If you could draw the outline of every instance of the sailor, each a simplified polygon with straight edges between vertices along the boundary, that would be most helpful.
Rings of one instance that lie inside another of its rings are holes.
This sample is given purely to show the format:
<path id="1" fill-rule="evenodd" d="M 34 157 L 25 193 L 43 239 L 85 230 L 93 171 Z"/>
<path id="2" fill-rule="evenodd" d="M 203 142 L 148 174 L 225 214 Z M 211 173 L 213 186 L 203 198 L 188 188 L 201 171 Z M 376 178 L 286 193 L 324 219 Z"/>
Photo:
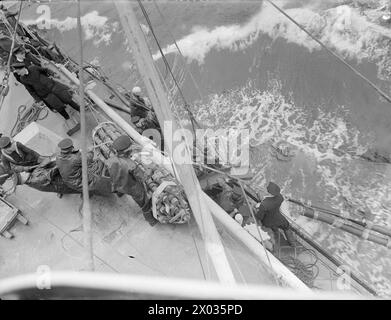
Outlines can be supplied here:
<path id="1" fill-rule="evenodd" d="M 26 172 L 16 173 L 16 185 L 26 185 L 37 190 L 44 192 L 52 192 L 56 193 L 61 199 L 64 194 L 79 194 L 80 192 L 73 189 L 69 187 L 64 183 L 57 167 L 55 161 L 50 161 L 44 167 L 43 165 L 37 168 L 30 172 Z"/>
<path id="2" fill-rule="evenodd" d="M 29 171 L 41 164 L 44 160 L 44 157 L 19 142 L 11 140 L 12 139 L 6 136 L 2 136 L 0 139 L 1 159 L 3 166 L 7 173 Z M 10 167 L 12 163 L 13 167 Z"/>
<path id="3" fill-rule="evenodd" d="M 222 178 L 218 179 L 218 184 L 223 190 L 218 194 L 216 198 L 216 202 L 234 219 L 239 222 L 242 226 L 245 225 L 249 215 L 249 211 L 246 206 L 242 192 L 241 188 L 239 186 L 235 186 L 231 188 L 226 181 Z"/>
<path id="4" fill-rule="evenodd" d="M 41 64 L 39 60 L 22 46 L 16 46 L 13 51 L 12 62 L 11 64 L 16 63 L 23 63 L 28 67 L 32 65 L 35 65 L 40 66 Z"/>
<path id="5" fill-rule="evenodd" d="M 287 219 L 282 215 L 280 211 L 280 207 L 284 199 L 280 192 L 280 188 L 276 183 L 270 182 L 267 187 L 267 191 L 274 197 L 266 197 L 256 206 L 257 210 L 255 214 L 256 219 L 265 227 L 271 229 L 272 233 L 270 234 L 272 239 L 274 238 L 274 242 L 275 244 L 279 233 L 279 229 L 284 233 L 289 245 L 294 246 L 294 237 L 293 233 L 290 229 L 290 225 Z"/>
<path id="6" fill-rule="evenodd" d="M 65 108 L 67 104 L 78 112 L 80 109 L 79 105 L 73 101 L 71 91 L 70 93 L 70 88 L 65 85 L 50 78 L 49 75 L 50 71 L 48 69 L 34 65 L 27 66 L 23 63 L 18 62 L 11 65 L 17 76 L 19 82 L 22 83 L 29 92 L 36 102 L 44 101 L 50 110 L 55 110 L 63 116 L 67 122 L 70 118 L 70 117 Z"/>
<path id="7" fill-rule="evenodd" d="M 142 92 L 140 87 L 134 87 L 130 98 L 131 106 L 131 120 L 137 129 L 139 134 L 148 129 L 155 129 L 159 130 L 160 128 L 156 115 L 152 109 L 148 100 L 146 97 L 142 97 Z"/>
<path id="8" fill-rule="evenodd" d="M 75 149 L 71 139 L 68 138 L 61 141 L 58 145 L 60 152 L 56 158 L 56 165 L 65 184 L 69 187 L 77 191 L 82 192 L 82 161 L 81 152 Z M 109 177 L 106 177 L 106 168 L 103 162 L 99 159 L 94 159 L 93 151 L 87 152 L 87 160 L 88 182 L 89 191 L 103 195 L 111 193 L 111 186 Z"/>
<path id="9" fill-rule="evenodd" d="M 112 192 L 116 193 L 120 196 L 124 194 L 130 195 L 142 210 L 145 219 L 152 226 L 158 222 L 153 216 L 151 199 L 146 190 L 143 180 L 144 174 L 141 168 L 132 160 L 129 157 L 131 153 L 132 141 L 130 137 L 126 135 L 122 135 L 113 142 L 113 148 L 115 151 L 116 155 L 111 156 L 106 162 L 112 182 Z"/>

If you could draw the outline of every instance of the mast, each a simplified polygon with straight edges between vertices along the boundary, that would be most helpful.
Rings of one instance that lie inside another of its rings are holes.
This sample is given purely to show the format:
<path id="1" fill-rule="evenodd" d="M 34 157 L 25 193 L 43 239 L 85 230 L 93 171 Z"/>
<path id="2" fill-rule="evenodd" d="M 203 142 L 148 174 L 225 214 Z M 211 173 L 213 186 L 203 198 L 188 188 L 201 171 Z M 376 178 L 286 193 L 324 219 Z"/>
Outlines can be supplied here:
<path id="1" fill-rule="evenodd" d="M 165 140 L 165 147 L 173 161 L 174 168 L 183 187 L 191 207 L 194 216 L 205 242 L 206 250 L 216 270 L 217 276 L 222 283 L 229 284 L 234 284 L 235 280 L 218 233 L 213 220 L 209 209 L 203 200 L 201 187 L 191 164 L 192 162 L 189 150 L 185 149 L 186 164 L 176 164 L 173 155 L 173 150 L 181 141 L 176 143 L 170 141 L 168 136 Z M 161 82 L 142 31 L 139 24 L 130 2 L 124 1 L 119 2 L 113 1 L 117 9 L 126 36 L 131 46 L 133 55 L 137 63 L 139 71 L 142 77 L 148 93 L 149 98 L 162 128 L 165 128 L 164 124 L 171 124 L 173 133 L 180 129 L 172 114 L 168 98 Z"/>

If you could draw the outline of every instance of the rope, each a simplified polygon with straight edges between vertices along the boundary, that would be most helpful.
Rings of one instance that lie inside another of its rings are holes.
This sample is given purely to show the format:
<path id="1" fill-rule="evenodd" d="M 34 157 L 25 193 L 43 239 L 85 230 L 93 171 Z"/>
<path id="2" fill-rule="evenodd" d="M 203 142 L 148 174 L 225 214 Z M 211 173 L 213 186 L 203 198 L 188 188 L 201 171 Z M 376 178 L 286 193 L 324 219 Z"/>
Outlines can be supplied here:
<path id="1" fill-rule="evenodd" d="M 306 248 L 304 248 L 303 252 L 309 252 L 315 257 L 315 261 L 311 263 L 304 263 L 299 259 L 295 257 L 290 256 L 278 259 L 288 268 L 301 280 L 309 287 L 314 288 L 314 281 L 317 277 L 319 273 L 319 267 L 316 265 L 319 259 L 314 251 Z"/>
<path id="2" fill-rule="evenodd" d="M 16 21 L 14 30 L 13 31 L 12 42 L 8 58 L 7 67 L 7 74 L 11 73 L 10 72 L 10 65 L 14 47 L 17 33 L 17 31 L 19 24 L 21 14 L 23 5 L 23 1 L 20 2 L 20 3 L 18 15 L 17 21 Z"/>
<path id="3" fill-rule="evenodd" d="M 28 125 L 33 122 L 40 121 L 41 121 L 48 117 L 49 113 L 49 110 L 44 105 L 43 107 L 38 104 L 34 104 L 29 108 L 28 109 L 26 105 L 22 105 L 18 107 L 18 110 L 17 119 L 12 129 L 11 130 L 11 136 L 13 137 L 21 131 Z"/>
<path id="4" fill-rule="evenodd" d="M 189 105 L 176 79 L 161 47 L 153 28 L 152 24 L 146 11 L 142 3 L 141 4 L 141 0 L 137 0 L 141 9 L 150 29 L 153 36 L 158 47 L 164 63 L 169 71 L 181 97 L 184 102 L 184 107 L 187 112 L 188 112 L 192 125 L 193 130 L 195 133 L 195 126 L 201 128 L 201 127 L 197 121 L 189 108 Z"/>
<path id="5" fill-rule="evenodd" d="M 184 60 L 184 66 L 185 70 L 189 75 L 201 99 L 203 98 L 201 91 L 197 83 L 194 78 L 192 73 L 188 67 L 183 54 L 180 49 L 175 38 L 168 27 L 168 24 L 156 1 L 156 0 L 153 1 L 153 2 L 160 16 L 163 21 L 163 23 L 167 26 L 167 30 L 174 43 L 174 44 L 182 59 L 183 62 Z"/>
<path id="6" fill-rule="evenodd" d="M 192 229 L 191 225 L 189 220 L 187 223 L 189 230 L 190 233 L 192 237 L 196 251 L 198 260 L 199 260 L 200 265 L 203 275 L 204 279 L 207 280 L 208 280 L 204 267 L 202 261 L 201 257 L 196 240 L 194 236 L 194 232 Z M 208 256 L 206 253 L 206 262 L 208 266 Z M 210 274 L 211 273 L 208 273 L 208 277 Z"/>
<path id="7" fill-rule="evenodd" d="M 19 22 L 22 10 L 23 2 L 22 0 L 20 4 L 18 16 L 17 20 L 15 24 L 15 28 L 13 32 L 12 41 L 10 50 L 6 67 L 5 77 L 4 75 L 3 81 L 1 85 L 3 87 L 2 88 L 6 91 L 2 92 L 0 104 L 0 109 L 1 111 L 5 98 L 5 97 L 8 93 L 9 87 L 8 82 L 9 84 L 9 76 L 11 71 L 10 68 L 11 61 L 12 55 L 14 48 L 17 31 L 18 25 L 19 27 Z M 7 26 L 6 22 L 5 25 Z"/>
<path id="8" fill-rule="evenodd" d="M 357 70 L 346 61 L 339 55 L 326 46 L 323 42 L 318 39 L 301 25 L 294 19 L 289 15 L 282 9 L 270 0 L 265 0 L 272 6 L 286 17 L 297 26 L 310 37 L 329 53 L 329 54 L 333 56 L 359 77 L 363 80 L 368 83 L 370 87 L 377 91 L 379 95 L 383 97 L 387 102 L 391 103 L 391 97 L 381 90 L 378 86 Z"/>

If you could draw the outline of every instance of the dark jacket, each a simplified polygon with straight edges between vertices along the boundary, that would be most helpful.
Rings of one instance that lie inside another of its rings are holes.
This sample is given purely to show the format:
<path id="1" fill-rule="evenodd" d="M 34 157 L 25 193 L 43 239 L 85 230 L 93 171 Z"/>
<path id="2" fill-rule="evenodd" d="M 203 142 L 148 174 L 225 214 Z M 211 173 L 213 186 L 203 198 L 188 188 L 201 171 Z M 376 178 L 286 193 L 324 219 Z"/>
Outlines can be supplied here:
<path id="1" fill-rule="evenodd" d="M 17 80 L 24 85 L 31 95 L 36 101 L 40 101 L 44 98 L 51 93 L 54 87 L 54 86 L 59 83 L 49 77 L 49 70 L 36 65 L 32 65 L 27 68 L 29 73 L 26 75 L 18 77 Z"/>
<path id="2" fill-rule="evenodd" d="M 144 186 L 142 182 L 142 174 L 135 164 L 130 160 L 121 159 L 116 157 L 111 157 L 105 162 L 108 168 L 112 183 L 112 192 L 130 195 L 138 205 L 142 208 L 146 203 L 147 199 L 147 195 Z"/>
<path id="3" fill-rule="evenodd" d="M 81 153 L 78 151 L 74 151 L 70 153 L 61 153 L 57 156 L 56 161 L 56 165 L 65 184 L 71 188 L 77 191 L 82 191 L 82 162 Z M 98 188 L 102 188 L 102 193 L 107 193 L 105 189 L 104 182 L 102 185 L 101 182 L 102 178 L 106 169 L 104 163 L 98 159 L 93 159 L 93 154 L 88 152 L 87 162 L 88 180 L 89 190 L 94 191 Z"/>
<path id="4" fill-rule="evenodd" d="M 148 114 L 148 109 L 147 107 L 144 99 L 140 97 L 132 96 L 131 105 L 131 116 L 134 117 L 138 116 L 138 117 L 142 118 L 146 118 Z"/>
<path id="5" fill-rule="evenodd" d="M 220 181 L 219 184 L 222 188 L 222 192 L 218 195 L 216 201 L 220 206 L 222 208 L 229 214 L 230 214 L 236 209 L 238 210 L 243 206 L 244 202 L 243 196 L 239 199 L 235 200 L 233 198 L 233 190 L 224 182 Z"/>
<path id="6" fill-rule="evenodd" d="M 16 142 L 16 150 L 9 154 L 4 150 L 1 151 L 1 160 L 6 171 L 9 172 L 11 171 L 11 164 L 18 166 L 31 166 L 38 165 L 40 160 L 40 155 L 36 152 L 27 147 L 20 142 Z"/>
<path id="7" fill-rule="evenodd" d="M 260 206 L 256 214 L 255 213 L 256 218 L 260 221 L 262 225 L 268 228 L 280 228 L 285 229 L 289 227 L 289 223 L 285 217 L 280 213 L 280 206 L 284 200 L 281 194 L 273 197 L 267 197 L 262 201 Z"/>

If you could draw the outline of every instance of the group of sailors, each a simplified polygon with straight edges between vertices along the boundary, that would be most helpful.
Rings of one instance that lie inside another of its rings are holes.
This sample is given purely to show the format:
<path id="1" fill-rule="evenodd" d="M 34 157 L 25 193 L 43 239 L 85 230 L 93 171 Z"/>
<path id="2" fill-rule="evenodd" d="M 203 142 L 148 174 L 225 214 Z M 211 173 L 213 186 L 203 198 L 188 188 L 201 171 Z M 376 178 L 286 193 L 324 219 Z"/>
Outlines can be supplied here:
<path id="1" fill-rule="evenodd" d="M 146 220 L 153 226 L 158 221 L 153 217 L 151 199 L 145 187 L 143 171 L 136 162 L 130 159 L 133 142 L 129 136 L 124 135 L 113 141 L 113 147 L 115 154 L 105 161 L 94 156 L 94 151 L 89 151 L 87 155 L 88 189 L 93 194 L 105 195 L 113 193 L 120 197 L 126 194 L 132 197 L 141 209 Z M 66 187 L 66 193 L 82 193 L 82 167 L 81 152 L 75 149 L 72 139 L 67 138 L 58 143 L 59 151 L 55 156 L 55 160 L 42 156 L 37 152 L 18 142 L 6 136 L 0 136 L 1 159 L 0 170 L 0 185 L 14 173 L 19 175 L 23 173 L 28 175 L 36 169 L 47 167 L 51 162 L 55 162 L 54 170 L 58 170 L 58 174 L 61 178 L 62 187 Z M 272 239 L 272 243 L 278 242 L 280 230 L 290 246 L 294 244 L 294 237 L 288 221 L 280 212 L 280 206 L 284 200 L 279 186 L 271 181 L 266 188 L 271 196 L 259 201 L 253 209 L 256 220 L 268 231 Z M 243 226 L 247 224 L 251 218 L 251 212 L 241 188 L 237 186 L 231 186 L 229 180 L 219 178 L 217 184 L 220 190 L 211 196 L 230 216 Z M 60 190 L 53 188 L 52 193 Z M 28 181 L 25 177 L 19 180 Z M 204 189 L 208 194 L 208 188 Z"/>
<path id="2" fill-rule="evenodd" d="M 243 227 L 253 220 L 252 211 L 257 221 L 267 232 L 270 236 L 274 249 L 281 243 L 280 233 L 285 240 L 287 244 L 291 246 L 295 246 L 295 238 L 289 222 L 280 211 L 281 204 L 284 200 L 279 186 L 273 182 L 269 182 L 266 188 L 270 196 L 260 199 L 253 208 L 249 208 L 249 204 L 246 200 L 241 187 L 232 183 L 231 179 L 219 178 L 215 184 L 205 187 L 204 191 L 212 197 L 227 213 Z M 212 188 L 214 191 L 210 192 Z M 217 192 L 215 191 L 217 186 Z"/>
<path id="3" fill-rule="evenodd" d="M 6 136 L 0 136 L 1 159 L 0 170 L 0 184 L 14 174 L 18 175 L 18 184 L 28 183 L 30 176 L 36 171 L 46 170 L 51 172 L 49 180 L 58 173 L 61 181 L 51 189 L 45 191 L 58 192 L 61 199 L 63 193 L 82 193 L 82 159 L 81 152 L 75 148 L 72 140 L 68 138 L 64 139 L 58 144 L 59 152 L 52 158 L 42 156 L 37 152 L 20 143 Z M 113 193 L 121 197 L 125 194 L 131 196 L 141 209 L 146 220 L 153 226 L 158 221 L 153 217 L 151 199 L 145 187 L 142 170 L 134 160 L 129 159 L 129 155 L 133 142 L 129 136 L 124 135 L 114 141 L 113 146 L 115 154 L 106 161 L 94 156 L 94 152 L 90 150 L 87 155 L 88 189 L 91 194 L 106 195 Z M 43 180 L 41 184 L 50 185 L 51 181 Z"/>

